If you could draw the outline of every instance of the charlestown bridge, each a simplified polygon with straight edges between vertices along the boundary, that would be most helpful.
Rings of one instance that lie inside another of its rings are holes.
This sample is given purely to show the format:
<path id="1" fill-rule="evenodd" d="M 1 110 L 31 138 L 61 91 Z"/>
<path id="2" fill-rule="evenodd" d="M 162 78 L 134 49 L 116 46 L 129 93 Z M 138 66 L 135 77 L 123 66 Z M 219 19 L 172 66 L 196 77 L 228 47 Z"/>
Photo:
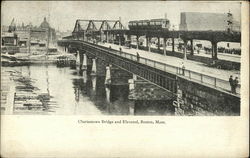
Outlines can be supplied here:
<path id="1" fill-rule="evenodd" d="M 104 72 L 106 85 L 117 84 L 117 78 L 125 78 L 122 82 L 129 85 L 131 91 L 143 94 L 132 95 L 131 99 L 138 100 L 150 100 L 151 97 L 157 100 L 166 100 L 174 109 L 175 115 L 183 115 L 193 113 L 199 114 L 208 113 L 219 115 L 226 113 L 230 115 L 239 115 L 240 111 L 240 84 L 236 90 L 236 94 L 231 93 L 231 87 L 228 81 L 229 76 L 231 72 L 227 70 L 213 68 L 207 66 L 206 63 L 219 65 L 220 68 L 226 65 L 232 68 L 240 70 L 240 63 L 219 59 L 218 60 L 217 43 L 222 41 L 227 42 L 241 42 L 241 33 L 229 30 L 221 31 L 186 31 L 138 29 L 136 30 L 126 29 L 120 20 L 77 20 L 71 36 L 66 37 L 62 40 L 58 41 L 58 45 L 63 48 L 66 52 L 75 54 L 78 58 L 80 71 L 89 71 L 93 75 L 99 75 L 99 72 Z M 193 40 L 206 40 L 211 42 L 212 48 L 211 58 L 198 56 L 194 55 Z M 175 38 L 179 38 L 184 42 L 183 49 L 183 53 L 175 52 Z M 146 47 L 141 47 L 139 40 L 141 36 L 146 36 Z M 172 51 L 167 50 L 166 42 L 168 38 L 172 39 Z M 151 38 L 157 38 L 158 48 L 151 47 Z M 132 41 L 132 36 L 137 40 L 135 45 L 129 44 L 125 41 Z M 146 99 L 143 95 L 146 90 L 153 92 Z M 191 44 L 190 53 L 188 53 L 187 44 L 189 40 Z M 178 66 L 184 62 L 185 67 Z M 160 41 L 163 41 L 162 48 L 161 47 Z"/>

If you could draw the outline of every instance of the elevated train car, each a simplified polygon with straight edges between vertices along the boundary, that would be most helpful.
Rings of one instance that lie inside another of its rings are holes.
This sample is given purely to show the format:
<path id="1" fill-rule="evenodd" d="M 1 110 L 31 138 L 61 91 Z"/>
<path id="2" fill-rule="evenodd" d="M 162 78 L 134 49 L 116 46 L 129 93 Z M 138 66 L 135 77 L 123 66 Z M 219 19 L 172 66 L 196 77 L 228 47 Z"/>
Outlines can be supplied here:
<path id="1" fill-rule="evenodd" d="M 170 26 L 170 21 L 167 19 L 152 19 L 150 20 L 143 20 L 133 21 L 129 21 L 129 25 L 128 25 L 130 30 L 160 30 L 164 29 L 168 30 Z"/>
<path id="2" fill-rule="evenodd" d="M 170 23 L 168 19 L 151 19 L 149 23 L 149 28 L 152 29 L 169 29 L 170 27 Z"/>

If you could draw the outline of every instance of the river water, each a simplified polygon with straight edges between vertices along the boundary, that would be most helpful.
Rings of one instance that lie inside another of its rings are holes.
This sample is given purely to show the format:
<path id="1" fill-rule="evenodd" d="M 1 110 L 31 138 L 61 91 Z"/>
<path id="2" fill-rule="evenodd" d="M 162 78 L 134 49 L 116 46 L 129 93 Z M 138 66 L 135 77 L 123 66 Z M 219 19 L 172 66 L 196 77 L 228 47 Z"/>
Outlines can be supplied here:
<path id="1" fill-rule="evenodd" d="M 9 106 L 13 106 L 10 113 L 15 114 L 33 114 L 66 115 L 166 115 L 168 112 L 161 107 L 156 106 L 142 107 L 135 111 L 135 101 L 130 100 L 128 99 L 129 91 L 129 85 L 114 85 L 109 87 L 105 86 L 105 76 L 95 76 L 87 75 L 86 71 L 81 72 L 77 69 L 66 67 L 59 68 L 55 65 L 32 65 L 30 66 L 6 67 L 2 67 L 2 74 L 6 74 L 10 78 L 11 82 L 6 82 L 5 86 L 15 85 L 12 91 L 10 89 L 8 93 L 14 93 L 14 101 L 13 105 L 7 105 Z M 11 94 L 6 97 L 11 97 Z M 5 109 L 1 109 L 1 111 Z"/>

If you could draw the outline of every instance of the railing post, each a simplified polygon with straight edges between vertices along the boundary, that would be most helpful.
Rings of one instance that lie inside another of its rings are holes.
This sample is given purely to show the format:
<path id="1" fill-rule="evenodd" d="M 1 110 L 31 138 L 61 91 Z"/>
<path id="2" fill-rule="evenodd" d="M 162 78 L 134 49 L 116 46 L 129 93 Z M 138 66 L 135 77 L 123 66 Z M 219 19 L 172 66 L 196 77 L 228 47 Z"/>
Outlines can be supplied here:
<path id="1" fill-rule="evenodd" d="M 216 78 L 214 78 L 214 81 L 215 85 L 213 86 L 217 87 L 216 84 Z"/>
<path id="2" fill-rule="evenodd" d="M 201 83 L 203 83 L 203 76 L 204 75 L 200 74 L 201 78 Z"/>
<path id="3" fill-rule="evenodd" d="M 145 64 L 148 65 L 147 63 L 147 59 L 145 57 Z"/>

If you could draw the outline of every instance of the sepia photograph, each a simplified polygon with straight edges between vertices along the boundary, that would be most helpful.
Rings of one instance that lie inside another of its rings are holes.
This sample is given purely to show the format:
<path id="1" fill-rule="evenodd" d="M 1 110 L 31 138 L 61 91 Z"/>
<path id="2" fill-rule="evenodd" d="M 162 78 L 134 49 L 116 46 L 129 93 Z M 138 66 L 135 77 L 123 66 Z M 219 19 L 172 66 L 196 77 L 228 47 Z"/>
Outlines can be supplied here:
<path id="1" fill-rule="evenodd" d="M 1 61 L 2 67 L 1 76 L 1 114 L 56 115 L 142 115 L 199 116 L 215 115 L 224 116 L 240 116 L 241 82 L 240 72 L 241 64 L 241 33 L 241 2 L 223 4 L 217 3 L 200 3 L 198 7 L 189 5 L 177 5 L 173 2 L 167 2 L 147 3 L 141 8 L 142 2 L 106 2 L 97 1 L 93 2 L 87 1 L 78 2 L 56 1 L 37 2 L 13 1 L 3 1 L 2 5 L 1 46 Z M 107 12 L 107 7 L 112 9 Z M 158 7 L 157 12 L 153 8 Z"/>
<path id="2" fill-rule="evenodd" d="M 248 73 L 249 59 L 249 16 L 247 12 L 250 3 L 243 1 L 86 1 L 5 1 L 1 2 L 1 150 L 1 157 L 130 157 L 243 157 L 249 154 L 245 147 L 249 146 L 245 141 L 250 137 L 246 133 L 249 104 Z"/>

